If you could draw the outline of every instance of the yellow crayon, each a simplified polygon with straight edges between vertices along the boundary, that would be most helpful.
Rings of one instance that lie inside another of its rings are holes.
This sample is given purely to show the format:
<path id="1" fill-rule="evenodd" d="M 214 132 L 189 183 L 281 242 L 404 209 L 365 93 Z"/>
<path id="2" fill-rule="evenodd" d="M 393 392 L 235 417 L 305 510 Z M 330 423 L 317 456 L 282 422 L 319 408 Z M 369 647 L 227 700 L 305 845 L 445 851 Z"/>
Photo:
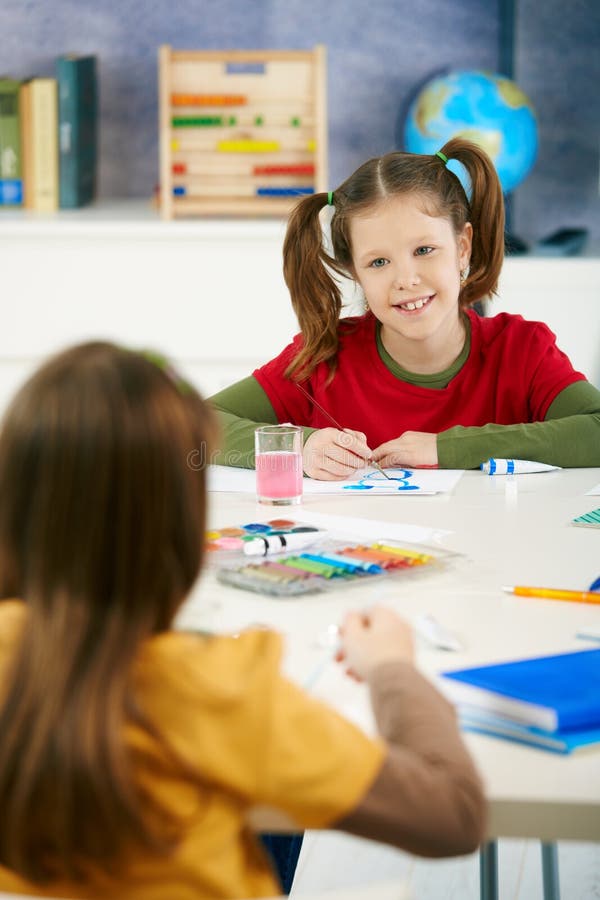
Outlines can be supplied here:
<path id="1" fill-rule="evenodd" d="M 411 550 L 401 547 L 397 547 L 386 545 L 381 543 L 377 543 L 372 546 L 378 550 L 379 550 L 402 556 L 408 558 L 412 558 L 421 562 L 426 562 L 432 559 L 432 556 L 421 552 Z"/>

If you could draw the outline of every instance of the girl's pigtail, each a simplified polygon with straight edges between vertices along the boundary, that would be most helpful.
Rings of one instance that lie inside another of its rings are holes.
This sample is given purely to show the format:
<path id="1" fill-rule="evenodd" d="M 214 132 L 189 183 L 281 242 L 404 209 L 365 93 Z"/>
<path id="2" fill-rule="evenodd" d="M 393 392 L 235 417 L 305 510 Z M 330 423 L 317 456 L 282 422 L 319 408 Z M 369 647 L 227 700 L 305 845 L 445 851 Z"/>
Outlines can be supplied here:
<path id="1" fill-rule="evenodd" d="M 323 245 L 323 235 L 319 214 L 328 203 L 328 194 L 323 192 L 305 197 L 292 211 L 288 224 L 283 247 L 283 270 L 285 280 L 303 337 L 303 347 L 285 372 L 286 376 L 308 377 L 319 363 L 327 360 L 333 373 L 338 344 L 338 326 L 342 305 L 342 291 L 331 273 L 344 274 L 337 263 L 326 251 Z"/>
<path id="2" fill-rule="evenodd" d="M 441 151 L 450 159 L 456 159 L 466 168 L 472 186 L 469 200 L 470 220 L 473 227 L 473 238 L 469 274 L 461 292 L 461 304 L 466 307 L 486 296 L 497 293 L 498 282 L 504 256 L 504 239 L 505 217 L 502 189 L 496 170 L 489 156 L 475 144 L 460 138 L 454 138 L 445 144 Z"/>

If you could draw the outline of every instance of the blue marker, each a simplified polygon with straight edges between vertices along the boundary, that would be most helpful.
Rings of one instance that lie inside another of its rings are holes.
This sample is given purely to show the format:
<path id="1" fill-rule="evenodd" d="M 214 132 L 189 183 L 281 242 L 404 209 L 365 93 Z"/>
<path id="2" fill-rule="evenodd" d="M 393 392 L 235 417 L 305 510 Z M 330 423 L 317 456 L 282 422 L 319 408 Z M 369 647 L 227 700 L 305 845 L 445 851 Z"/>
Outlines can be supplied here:
<path id="1" fill-rule="evenodd" d="M 515 459 L 497 459 L 491 458 L 480 465 L 480 469 L 485 473 L 489 475 L 501 475 L 524 474 L 545 472 L 559 469 L 560 467 L 535 461 Z"/>

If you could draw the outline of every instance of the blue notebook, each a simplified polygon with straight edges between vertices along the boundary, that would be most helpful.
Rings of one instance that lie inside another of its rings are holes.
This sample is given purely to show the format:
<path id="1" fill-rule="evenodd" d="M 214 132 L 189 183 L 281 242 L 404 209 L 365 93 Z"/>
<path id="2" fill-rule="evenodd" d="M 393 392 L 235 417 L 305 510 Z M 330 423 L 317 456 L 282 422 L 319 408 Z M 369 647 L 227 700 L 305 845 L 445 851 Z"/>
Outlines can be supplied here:
<path id="1" fill-rule="evenodd" d="M 587 729 L 578 729 L 570 731 L 548 731 L 519 723 L 503 717 L 485 713 L 466 707 L 459 707 L 459 723 L 463 730 L 502 738 L 548 751 L 566 755 L 580 750 L 600 747 L 600 726 Z"/>
<path id="2" fill-rule="evenodd" d="M 550 731 L 600 727 L 600 648 L 511 661 L 503 663 L 443 672 L 445 693 L 458 705 L 464 704 L 492 714 L 509 718 L 520 723 Z"/>

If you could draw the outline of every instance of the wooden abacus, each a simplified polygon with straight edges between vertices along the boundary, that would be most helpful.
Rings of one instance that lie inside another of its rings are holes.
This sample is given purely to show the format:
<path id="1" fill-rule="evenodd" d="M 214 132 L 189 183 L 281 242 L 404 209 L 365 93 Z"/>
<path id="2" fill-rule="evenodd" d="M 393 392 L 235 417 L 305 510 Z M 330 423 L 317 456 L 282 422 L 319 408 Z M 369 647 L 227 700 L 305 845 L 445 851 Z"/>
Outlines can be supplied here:
<path id="1" fill-rule="evenodd" d="M 325 49 L 321 44 L 308 51 L 276 50 L 178 51 L 165 44 L 159 49 L 160 203 L 162 218 L 208 215 L 255 216 L 286 216 L 300 197 L 327 189 L 327 158 Z"/>

